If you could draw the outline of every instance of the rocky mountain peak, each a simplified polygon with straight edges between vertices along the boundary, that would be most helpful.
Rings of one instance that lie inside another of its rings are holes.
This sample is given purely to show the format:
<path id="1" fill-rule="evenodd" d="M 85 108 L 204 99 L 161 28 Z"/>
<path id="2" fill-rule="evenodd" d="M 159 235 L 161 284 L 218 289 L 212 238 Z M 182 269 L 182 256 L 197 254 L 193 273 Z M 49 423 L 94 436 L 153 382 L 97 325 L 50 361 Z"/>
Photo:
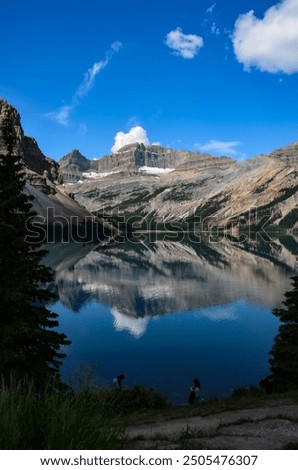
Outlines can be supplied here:
<path id="1" fill-rule="evenodd" d="M 60 159 L 60 164 L 63 164 L 63 162 L 70 162 L 70 161 L 74 163 L 89 160 L 84 156 L 82 155 L 78 149 L 74 149 Z"/>
<path id="2" fill-rule="evenodd" d="M 61 221 L 68 229 L 76 220 L 80 224 L 84 224 L 85 218 L 90 216 L 89 212 L 78 204 L 73 198 L 72 194 L 62 184 L 62 175 L 59 170 L 59 164 L 55 161 L 45 156 L 39 148 L 35 139 L 25 135 L 21 124 L 20 113 L 4 99 L 0 98 L 0 127 L 3 121 L 8 115 L 12 119 L 16 137 L 16 144 L 14 150 L 15 154 L 21 157 L 24 163 L 24 171 L 26 182 L 24 190 L 28 195 L 33 197 L 32 202 L 34 212 L 39 216 L 42 216 L 50 224 L 54 223 L 58 217 L 62 217 Z M 2 134 L 0 131 L 0 153 L 7 156 L 7 150 L 2 138 Z M 102 226 L 100 220 L 98 225 Z"/>
<path id="3" fill-rule="evenodd" d="M 63 174 L 64 181 L 67 183 L 74 183 L 80 180 L 83 172 L 87 172 L 90 169 L 91 161 L 81 154 L 78 149 L 73 149 L 72 151 L 62 157 L 59 162 L 60 169 Z"/>
<path id="4" fill-rule="evenodd" d="M 142 143 L 137 142 L 129 144 L 128 144 L 122 147 L 115 152 L 115 154 L 126 152 L 128 152 L 142 150 L 142 151 L 145 150 L 145 145 Z"/>
<path id="5" fill-rule="evenodd" d="M 49 191 L 46 181 L 47 178 L 52 181 L 61 180 L 61 175 L 59 175 L 59 166 L 57 162 L 45 156 L 39 148 L 35 139 L 31 137 L 25 136 L 21 123 L 20 113 L 4 99 L 0 97 L 0 125 L 5 118 L 10 115 L 15 129 L 16 141 L 14 152 L 21 156 L 23 159 L 27 175 L 27 179 L 34 185 L 35 183 L 40 189 L 44 189 L 45 193 Z M 0 134 L 0 152 L 5 155 L 8 152 Z"/>
<path id="6" fill-rule="evenodd" d="M 16 132 L 17 141 L 15 149 L 16 152 L 22 152 L 22 147 L 21 143 L 24 137 L 24 133 L 21 126 L 21 122 L 20 115 L 17 110 L 13 107 L 4 99 L 0 97 L 0 126 L 3 120 L 10 114 L 14 124 L 15 134 Z M 6 154 L 7 150 L 0 136 L 0 151 L 2 154 Z"/>
<path id="7" fill-rule="evenodd" d="M 90 210 L 120 215 L 129 220 L 132 216 L 141 215 L 144 221 L 148 219 L 159 228 L 164 224 L 179 221 L 185 227 L 191 227 L 197 214 L 204 220 L 211 218 L 214 225 L 229 227 L 244 221 L 254 226 L 257 219 L 251 208 L 258 207 L 260 214 L 268 216 L 272 225 L 278 226 L 282 229 L 292 229 L 297 227 L 298 222 L 297 199 L 297 188 L 298 142 L 270 153 L 240 163 L 228 157 L 215 157 L 211 155 L 188 151 L 141 144 L 131 144 L 121 148 L 118 152 L 95 161 L 90 162 L 89 170 L 81 175 L 79 184 L 71 188 L 76 200 Z"/>
<path id="8" fill-rule="evenodd" d="M 207 154 L 182 150 L 177 150 L 159 145 L 146 145 L 137 142 L 124 146 L 114 153 L 95 160 L 89 160 L 81 155 L 79 151 L 75 150 L 66 155 L 59 161 L 65 182 L 74 183 L 91 178 L 102 177 L 106 174 L 113 173 L 116 178 L 141 174 L 146 170 L 156 173 L 158 169 L 168 172 L 176 170 L 182 171 L 187 170 L 198 170 L 209 167 L 216 167 L 219 169 L 227 168 L 235 163 L 233 159 L 226 157 L 217 157 Z"/>
<path id="9" fill-rule="evenodd" d="M 68 194 L 89 211 L 97 213 L 106 212 L 112 217 L 120 214 L 129 220 L 131 216 L 141 215 L 143 221 L 149 220 L 157 225 L 179 221 L 186 227 L 191 227 L 195 222 L 197 214 L 204 220 L 212 218 L 212 224 L 222 227 L 233 227 L 244 220 L 254 226 L 258 220 L 250 208 L 257 208 L 261 217 L 266 214 L 271 225 L 283 229 L 298 229 L 298 212 L 297 208 L 298 196 L 297 170 L 298 164 L 298 141 L 269 153 L 240 163 L 228 157 L 217 157 L 207 154 L 138 143 L 129 144 L 121 148 L 116 152 L 98 159 L 89 160 L 75 148 L 60 160 L 60 170 L 58 163 L 44 156 L 34 139 L 24 135 L 19 113 L 4 100 L 0 98 L 0 124 L 9 112 L 12 117 L 17 137 L 16 150 L 24 159 L 28 182 L 37 190 L 40 201 L 40 191 L 52 197 L 58 194 L 57 200 L 63 198 L 70 210 L 79 211 L 78 207 Z M 0 152 L 6 153 L 6 148 L 0 137 Z M 60 171 L 64 177 L 65 186 L 61 187 L 57 183 L 61 182 Z"/>

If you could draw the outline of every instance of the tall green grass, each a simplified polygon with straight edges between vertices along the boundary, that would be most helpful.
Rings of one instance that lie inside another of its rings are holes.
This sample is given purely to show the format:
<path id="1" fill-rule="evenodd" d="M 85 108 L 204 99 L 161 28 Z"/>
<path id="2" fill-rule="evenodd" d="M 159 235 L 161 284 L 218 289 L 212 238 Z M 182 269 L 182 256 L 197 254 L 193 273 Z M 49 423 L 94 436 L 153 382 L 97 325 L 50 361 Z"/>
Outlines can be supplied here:
<path id="1" fill-rule="evenodd" d="M 49 387 L 42 392 L 37 393 L 32 384 L 24 382 L 18 384 L 13 381 L 8 385 L 2 383 L 0 387 L 0 449 L 20 450 L 35 449 L 51 450 L 56 449 L 62 450 L 99 449 L 122 449 L 125 438 L 123 430 L 116 426 L 110 411 L 107 411 L 106 403 L 98 397 L 96 403 L 90 399 L 89 394 L 84 392 L 72 393 L 66 393 L 55 391 Z"/>

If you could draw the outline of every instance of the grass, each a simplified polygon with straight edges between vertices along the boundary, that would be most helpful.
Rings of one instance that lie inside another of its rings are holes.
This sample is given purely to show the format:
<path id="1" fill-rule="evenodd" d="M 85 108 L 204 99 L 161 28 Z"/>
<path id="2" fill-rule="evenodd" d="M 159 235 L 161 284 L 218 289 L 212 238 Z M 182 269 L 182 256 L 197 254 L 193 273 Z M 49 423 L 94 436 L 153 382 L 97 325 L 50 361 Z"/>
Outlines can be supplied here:
<path id="1" fill-rule="evenodd" d="M 147 410 L 158 410 L 170 407 L 169 403 L 165 397 L 153 389 L 147 389 L 140 385 L 125 389 L 120 392 L 116 390 L 108 390 L 88 385 L 88 376 L 87 383 L 79 383 L 76 391 L 69 390 L 64 392 L 54 390 L 49 386 L 41 392 L 37 392 L 32 383 L 11 381 L 9 385 L 2 383 L 0 387 L 0 450 L 34 450 L 41 449 L 45 450 L 118 449 L 124 448 L 126 440 L 124 429 L 124 418 Z"/>
<path id="2" fill-rule="evenodd" d="M 0 390 L 0 450 L 26 450 L 37 449 L 50 450 L 57 449 L 61 450 L 88 449 L 118 449 L 123 447 L 124 440 L 124 432 L 120 427 L 116 426 L 111 413 L 107 411 L 104 401 L 98 399 L 95 407 L 86 392 L 72 393 L 65 393 L 54 391 L 49 388 L 37 394 L 33 386 L 25 382 L 17 384 L 13 382 L 9 385 L 2 384 Z"/>
<path id="3" fill-rule="evenodd" d="M 204 448 L 203 444 L 201 443 L 200 439 L 205 437 L 209 437 L 209 435 L 204 433 L 197 430 L 195 431 L 191 430 L 189 426 L 187 426 L 182 432 L 179 437 L 176 444 L 178 450 L 203 450 Z"/>
<path id="4" fill-rule="evenodd" d="M 128 440 L 125 434 L 125 427 L 140 424 L 146 424 L 196 416 L 206 416 L 227 411 L 298 403 L 298 391 L 267 395 L 252 387 L 245 389 L 238 389 L 232 397 L 222 400 L 212 399 L 193 406 L 172 406 L 163 395 L 156 391 L 139 385 L 119 391 L 115 390 L 107 390 L 88 385 L 79 386 L 78 391 L 58 392 L 49 387 L 43 391 L 37 393 L 32 384 L 27 382 L 16 383 L 12 380 L 9 385 L 2 383 L 0 387 L 0 450 L 25 450 L 38 449 L 49 450 L 120 449 L 126 448 Z M 194 432 L 187 427 L 175 443 L 186 449 L 196 441 L 196 446 L 200 446 L 200 439 L 210 436 L 210 433 Z M 289 442 L 289 448 L 295 448 L 296 442 Z"/>

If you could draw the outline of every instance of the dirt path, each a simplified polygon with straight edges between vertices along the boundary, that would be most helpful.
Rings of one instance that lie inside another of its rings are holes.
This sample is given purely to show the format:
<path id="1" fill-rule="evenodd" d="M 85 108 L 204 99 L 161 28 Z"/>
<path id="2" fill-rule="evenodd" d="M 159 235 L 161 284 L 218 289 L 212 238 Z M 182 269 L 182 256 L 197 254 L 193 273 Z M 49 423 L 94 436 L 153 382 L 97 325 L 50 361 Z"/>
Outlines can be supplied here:
<path id="1" fill-rule="evenodd" d="M 290 443 L 298 443 L 298 405 L 281 405 L 272 407 L 265 407 L 222 412 L 203 417 L 198 416 L 182 419 L 169 420 L 126 428 L 129 440 L 127 448 L 132 449 L 240 449 L 262 450 L 281 449 Z"/>

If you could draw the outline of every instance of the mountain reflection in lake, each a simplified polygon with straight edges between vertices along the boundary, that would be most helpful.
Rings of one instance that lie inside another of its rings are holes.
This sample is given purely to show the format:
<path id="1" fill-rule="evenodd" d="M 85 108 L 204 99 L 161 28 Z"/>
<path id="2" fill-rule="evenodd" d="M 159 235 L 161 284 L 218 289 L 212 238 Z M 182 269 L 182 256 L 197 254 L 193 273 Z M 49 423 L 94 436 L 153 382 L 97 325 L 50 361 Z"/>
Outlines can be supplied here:
<path id="1" fill-rule="evenodd" d="M 72 343 L 67 349 L 67 357 L 62 368 L 64 380 L 73 380 L 82 362 L 86 366 L 97 365 L 96 379 L 103 385 L 110 387 L 113 377 L 119 373 L 125 373 L 125 385 L 130 386 L 138 383 L 158 389 L 174 403 L 186 403 L 190 385 L 196 376 L 201 380 L 203 398 L 229 396 L 232 388 L 258 384 L 259 380 L 268 373 L 268 354 L 277 331 L 278 322 L 271 312 L 272 308 L 280 306 L 285 292 L 290 286 L 289 278 L 297 272 L 298 242 L 294 237 L 288 236 L 270 243 L 254 243 L 242 245 L 228 241 L 208 245 L 160 241 L 122 244 L 104 248 L 74 244 L 48 246 L 47 263 L 53 267 L 55 274 L 55 287 L 60 299 L 51 308 L 59 314 L 59 330 L 67 334 Z"/>

